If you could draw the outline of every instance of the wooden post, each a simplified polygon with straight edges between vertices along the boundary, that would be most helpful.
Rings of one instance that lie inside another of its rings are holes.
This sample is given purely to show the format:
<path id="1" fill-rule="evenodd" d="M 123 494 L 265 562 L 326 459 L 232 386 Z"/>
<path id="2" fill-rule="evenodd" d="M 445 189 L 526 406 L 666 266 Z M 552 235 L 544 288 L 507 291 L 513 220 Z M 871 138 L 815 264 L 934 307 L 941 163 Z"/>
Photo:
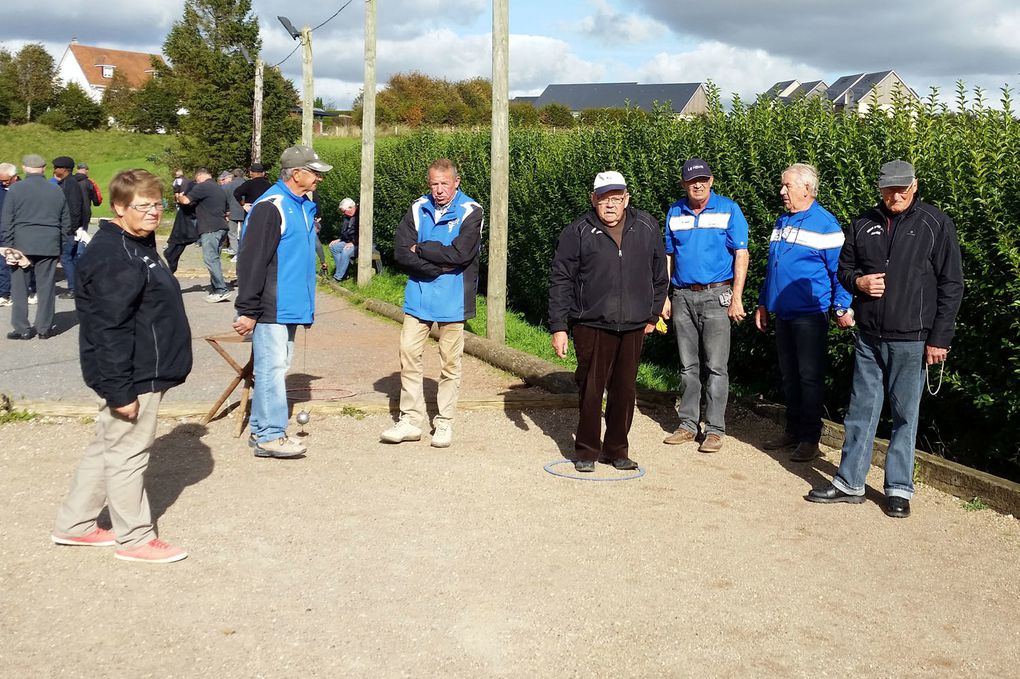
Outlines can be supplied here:
<path id="1" fill-rule="evenodd" d="M 264 63 L 261 58 L 257 58 L 255 66 L 254 107 L 253 132 L 251 162 L 256 163 L 261 162 L 262 142 L 262 113 L 264 94 Z"/>
<path id="2" fill-rule="evenodd" d="M 359 287 L 368 285 L 372 277 L 372 260 L 374 244 L 373 234 L 374 202 L 375 119 L 376 101 L 376 0 L 366 0 L 365 28 L 363 108 L 360 200 L 358 208 L 359 220 L 359 247 L 357 269 L 357 283 Z"/>
<path id="3" fill-rule="evenodd" d="M 309 147 L 313 147 L 313 118 L 314 96 L 314 86 L 312 62 L 311 28 L 305 25 L 301 33 L 301 39 L 303 50 L 303 90 L 302 113 L 302 144 Z"/>
<path id="4" fill-rule="evenodd" d="M 508 0 L 493 0 L 492 59 L 492 119 L 491 142 L 491 192 L 488 212 L 489 230 L 489 246 L 487 300 L 487 336 L 490 340 L 505 344 L 506 285 L 508 229 L 509 123 L 508 117 L 509 69 L 509 31 Z"/>

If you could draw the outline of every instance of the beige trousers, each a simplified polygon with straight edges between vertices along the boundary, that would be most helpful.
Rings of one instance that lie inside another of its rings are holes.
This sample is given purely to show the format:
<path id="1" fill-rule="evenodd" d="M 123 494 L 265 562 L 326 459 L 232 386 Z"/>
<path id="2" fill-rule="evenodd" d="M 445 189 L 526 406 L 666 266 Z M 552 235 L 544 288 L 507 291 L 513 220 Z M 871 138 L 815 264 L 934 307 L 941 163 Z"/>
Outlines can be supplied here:
<path id="1" fill-rule="evenodd" d="M 104 506 L 108 506 L 113 528 L 118 544 L 128 548 L 144 544 L 156 537 L 144 484 L 144 478 L 149 458 L 149 450 L 155 438 L 158 410 L 163 392 L 138 395 L 139 411 L 135 421 L 128 421 L 113 414 L 103 399 L 96 422 L 96 438 L 87 448 L 72 480 L 68 495 L 57 514 L 54 533 L 64 536 L 81 536 L 95 530 L 97 517 Z"/>
<path id="2" fill-rule="evenodd" d="M 433 322 L 421 320 L 405 313 L 400 341 L 401 386 L 400 403 L 401 416 L 409 418 L 414 426 L 423 427 L 428 423 L 423 386 L 423 353 Z M 438 389 L 438 413 L 436 420 L 453 421 L 459 394 L 464 337 L 464 322 L 434 322 L 438 327 L 441 371 Z"/>

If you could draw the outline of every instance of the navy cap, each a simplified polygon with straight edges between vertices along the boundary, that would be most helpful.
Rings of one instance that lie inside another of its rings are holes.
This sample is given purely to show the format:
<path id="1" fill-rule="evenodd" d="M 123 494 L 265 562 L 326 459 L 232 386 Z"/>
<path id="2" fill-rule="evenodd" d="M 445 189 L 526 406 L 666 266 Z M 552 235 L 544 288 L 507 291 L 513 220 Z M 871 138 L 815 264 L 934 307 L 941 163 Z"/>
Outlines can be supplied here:
<path id="1" fill-rule="evenodd" d="M 698 158 L 692 158 L 684 163 L 681 175 L 683 181 L 689 181 L 696 178 L 713 176 L 711 169 L 706 161 Z"/>

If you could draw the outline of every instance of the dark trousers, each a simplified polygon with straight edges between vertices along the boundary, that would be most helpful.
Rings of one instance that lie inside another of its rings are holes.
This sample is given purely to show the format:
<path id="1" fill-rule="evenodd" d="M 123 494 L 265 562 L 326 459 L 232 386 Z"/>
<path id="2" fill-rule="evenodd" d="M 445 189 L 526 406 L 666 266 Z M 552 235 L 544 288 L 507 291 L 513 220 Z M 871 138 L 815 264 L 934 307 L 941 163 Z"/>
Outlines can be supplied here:
<path id="1" fill-rule="evenodd" d="M 28 318 L 28 300 L 30 279 L 34 271 L 38 287 L 35 327 L 38 332 L 48 333 L 53 323 L 55 300 L 55 276 L 58 257 L 47 257 L 29 256 L 33 263 L 29 269 L 17 268 L 12 270 L 11 292 L 12 308 L 11 322 L 14 330 L 23 334 L 27 333 L 31 328 Z"/>
<path id="2" fill-rule="evenodd" d="M 179 260 L 183 252 L 190 243 L 184 243 L 170 242 L 167 246 L 163 253 L 167 264 L 171 272 L 175 273 L 178 267 Z"/>
<path id="3" fill-rule="evenodd" d="M 820 440 L 824 400 L 824 381 L 827 355 L 828 323 L 827 314 L 818 313 L 789 320 L 776 319 L 777 350 L 784 394 L 786 401 L 786 431 L 802 442 L 816 443 Z"/>
<path id="4" fill-rule="evenodd" d="M 62 239 L 61 254 L 60 259 L 65 278 L 65 282 L 68 290 L 73 292 L 75 287 L 75 266 L 76 254 L 78 242 L 74 240 L 73 236 L 64 235 Z"/>
<path id="5" fill-rule="evenodd" d="M 628 434 L 632 423 L 636 396 L 636 378 L 644 337 L 643 328 L 624 332 L 617 332 L 580 325 L 573 328 L 573 337 L 578 364 L 574 377 L 579 390 L 579 417 L 575 440 L 577 460 L 624 459 L 628 457 Z M 603 444 L 601 427 L 603 394 L 606 389 L 606 433 Z"/>

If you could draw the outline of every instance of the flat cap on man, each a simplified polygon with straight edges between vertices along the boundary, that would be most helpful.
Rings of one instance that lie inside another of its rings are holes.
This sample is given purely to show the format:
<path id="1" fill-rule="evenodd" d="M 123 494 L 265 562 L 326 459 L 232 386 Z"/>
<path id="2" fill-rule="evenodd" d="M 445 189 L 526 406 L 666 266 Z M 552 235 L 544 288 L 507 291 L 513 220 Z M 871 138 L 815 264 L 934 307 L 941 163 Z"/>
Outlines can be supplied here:
<path id="1" fill-rule="evenodd" d="M 74 169 L 75 164 L 72 158 L 67 156 L 59 156 L 54 159 L 52 163 L 52 167 L 55 168 Z"/>
<path id="2" fill-rule="evenodd" d="M 706 161 L 698 158 L 691 158 L 684 163 L 681 174 L 682 180 L 686 182 L 696 178 L 709 177 L 713 176 L 711 169 Z"/>
<path id="3" fill-rule="evenodd" d="M 311 147 L 302 145 L 286 148 L 281 155 L 281 169 L 288 169 L 305 168 L 322 173 L 332 170 L 332 166 L 322 161 L 318 155 Z"/>
<path id="4" fill-rule="evenodd" d="M 255 162 L 257 163 L 252 163 L 249 167 L 249 172 L 265 172 L 265 168 L 263 164 Z"/>
<path id="5" fill-rule="evenodd" d="M 593 185 L 593 191 L 598 197 L 608 192 L 618 190 L 626 190 L 626 182 L 622 174 L 616 171 L 605 171 L 596 175 Z"/>
<path id="6" fill-rule="evenodd" d="M 42 156 L 37 154 L 27 154 L 22 159 L 22 165 L 27 168 L 43 168 L 46 166 L 46 162 Z"/>
<path id="7" fill-rule="evenodd" d="M 911 185 L 915 179 L 915 174 L 914 167 L 908 162 L 901 160 L 894 160 L 886 163 L 881 166 L 880 175 L 878 182 L 879 188 L 896 187 L 907 187 Z"/>

